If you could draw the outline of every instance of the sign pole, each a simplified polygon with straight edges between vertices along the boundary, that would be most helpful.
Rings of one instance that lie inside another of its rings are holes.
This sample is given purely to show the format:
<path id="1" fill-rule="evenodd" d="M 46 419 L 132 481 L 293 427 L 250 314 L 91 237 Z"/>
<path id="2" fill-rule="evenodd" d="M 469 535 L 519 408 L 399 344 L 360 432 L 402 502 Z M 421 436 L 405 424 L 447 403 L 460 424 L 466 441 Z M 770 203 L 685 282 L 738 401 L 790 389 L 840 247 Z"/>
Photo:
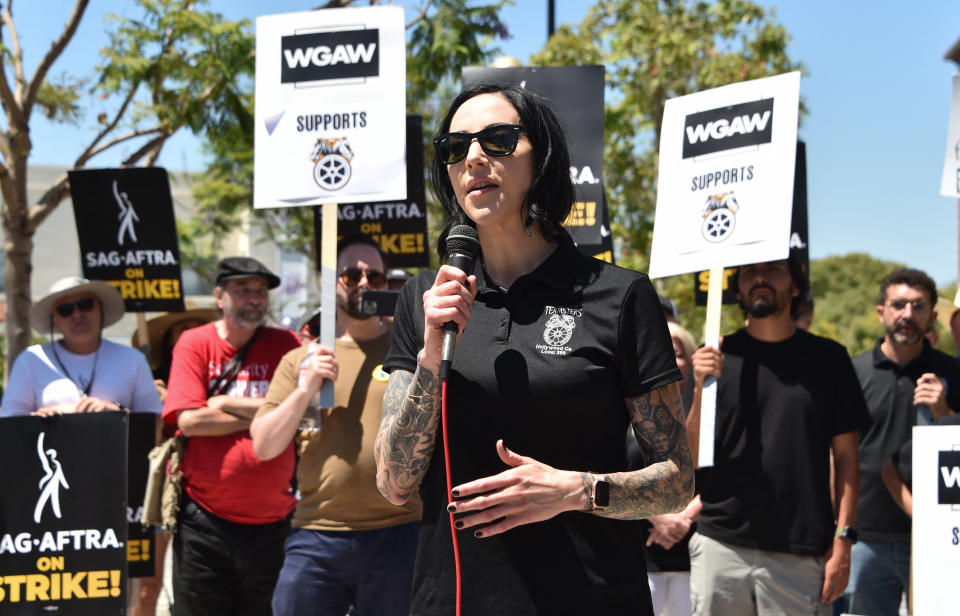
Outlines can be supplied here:
<path id="1" fill-rule="evenodd" d="M 337 227 L 338 213 L 338 205 L 334 203 L 322 204 L 320 256 L 321 272 L 321 305 L 323 309 L 321 313 L 320 332 L 320 344 L 332 350 L 335 348 L 336 334 L 335 330 L 336 302 Z M 321 407 L 331 409 L 334 405 L 334 387 L 332 382 L 326 381 L 320 390 L 321 402 Z"/>
<path id="2" fill-rule="evenodd" d="M 705 379 L 701 399 L 701 414 L 699 440 L 698 463 L 700 467 L 712 466 L 714 461 L 714 444 L 717 389 L 717 378 L 711 375 Z M 710 267 L 707 301 L 706 319 L 704 329 L 704 344 L 719 349 L 719 339 L 721 316 L 724 267 Z"/>
<path id="3" fill-rule="evenodd" d="M 139 350 L 141 350 L 147 358 L 148 364 L 150 364 L 151 353 L 149 337 L 147 324 L 147 320 L 143 312 L 136 312 L 137 322 L 137 328 L 139 340 L 141 344 Z M 151 364 L 151 370 L 153 367 Z"/>

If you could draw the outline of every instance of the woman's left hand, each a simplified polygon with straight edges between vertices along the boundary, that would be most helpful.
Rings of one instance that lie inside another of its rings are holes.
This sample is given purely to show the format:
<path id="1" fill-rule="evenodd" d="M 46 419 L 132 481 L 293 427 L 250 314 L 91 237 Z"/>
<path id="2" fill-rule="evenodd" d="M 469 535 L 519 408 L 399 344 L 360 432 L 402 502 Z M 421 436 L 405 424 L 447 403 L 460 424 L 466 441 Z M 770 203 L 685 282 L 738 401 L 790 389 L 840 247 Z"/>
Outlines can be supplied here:
<path id="1" fill-rule="evenodd" d="M 465 514 L 456 521 L 456 528 L 463 529 L 496 522 L 475 531 L 476 537 L 487 537 L 502 533 L 517 526 L 549 519 L 564 511 L 584 509 L 589 501 L 589 496 L 580 473 L 556 469 L 531 458 L 517 454 L 507 449 L 502 440 L 498 440 L 496 446 L 500 459 L 511 468 L 496 475 L 472 481 L 453 488 L 453 495 L 459 499 L 448 504 L 448 511 Z"/>

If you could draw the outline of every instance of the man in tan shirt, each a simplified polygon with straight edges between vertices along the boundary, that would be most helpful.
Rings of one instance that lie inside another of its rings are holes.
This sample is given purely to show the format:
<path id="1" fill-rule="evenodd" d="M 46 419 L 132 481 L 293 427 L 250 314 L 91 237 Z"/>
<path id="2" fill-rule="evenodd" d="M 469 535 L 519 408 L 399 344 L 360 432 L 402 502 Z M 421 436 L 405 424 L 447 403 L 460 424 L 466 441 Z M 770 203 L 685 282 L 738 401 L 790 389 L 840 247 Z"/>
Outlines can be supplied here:
<path id="1" fill-rule="evenodd" d="M 382 254 L 372 241 L 360 236 L 344 238 L 338 248 L 337 311 L 337 338 L 334 352 L 315 345 L 301 347 L 286 354 L 278 366 L 264 402 L 251 426 L 255 453 L 263 460 L 279 454 L 294 439 L 299 457 L 296 473 L 300 495 L 285 548 L 285 557 L 272 602 L 274 613 L 288 615 L 344 616 L 352 604 L 355 616 L 408 614 L 411 581 L 422 507 L 418 498 L 398 507 L 383 499 L 376 488 L 373 446 L 379 425 L 382 400 L 388 376 L 380 366 L 389 346 L 389 328 L 378 318 L 362 314 L 359 297 L 363 290 L 383 288 L 385 280 Z M 299 429 L 310 401 L 326 379 L 336 381 L 334 408 L 322 410 L 318 430 Z"/>

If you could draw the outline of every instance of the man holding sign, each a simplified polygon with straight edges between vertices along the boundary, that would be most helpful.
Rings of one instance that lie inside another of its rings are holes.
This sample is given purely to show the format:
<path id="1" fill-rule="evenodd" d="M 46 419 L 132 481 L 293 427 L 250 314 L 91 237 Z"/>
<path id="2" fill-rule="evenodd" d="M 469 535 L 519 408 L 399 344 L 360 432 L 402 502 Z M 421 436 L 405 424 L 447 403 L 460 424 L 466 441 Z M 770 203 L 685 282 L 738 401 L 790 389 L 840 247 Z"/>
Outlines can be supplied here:
<path id="1" fill-rule="evenodd" d="M 705 379 L 711 374 L 719 379 L 716 409 L 715 466 L 707 470 L 701 488 L 702 509 L 698 530 L 690 540 L 692 601 L 695 614 L 716 616 L 761 613 L 796 614 L 828 614 L 828 606 L 847 586 L 851 545 L 842 530 L 854 525 L 859 477 L 856 432 L 866 422 L 866 407 L 849 357 L 842 345 L 797 329 L 791 321 L 791 304 L 804 296 L 806 281 L 797 263 L 783 260 L 740 266 L 732 282 L 748 321 L 745 328 L 723 339 L 720 350 L 703 346 L 693 355 L 694 391 L 687 427 L 695 459 L 700 429 L 700 403 Z M 836 468 L 837 516 L 831 506 L 830 452 Z"/>

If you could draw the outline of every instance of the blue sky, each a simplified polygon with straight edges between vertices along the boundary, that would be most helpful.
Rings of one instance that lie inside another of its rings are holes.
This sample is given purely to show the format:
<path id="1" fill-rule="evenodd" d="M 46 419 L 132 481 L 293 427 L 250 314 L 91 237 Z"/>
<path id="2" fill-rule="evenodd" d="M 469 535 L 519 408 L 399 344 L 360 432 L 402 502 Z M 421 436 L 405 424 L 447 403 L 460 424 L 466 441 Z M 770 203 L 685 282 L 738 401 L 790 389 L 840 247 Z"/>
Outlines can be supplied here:
<path id="1" fill-rule="evenodd" d="M 759 0 L 760 4 L 774 9 L 792 37 L 791 57 L 804 63 L 809 71 L 800 84 L 809 112 L 798 134 L 807 144 L 811 258 L 859 251 L 926 270 L 942 287 L 957 279 L 957 201 L 939 196 L 939 184 L 946 144 L 951 76 L 957 66 L 942 59 L 947 50 L 960 36 L 960 3 L 955 0 L 919 0 L 908 3 L 891 0 L 791 0 L 779 2 Z M 97 59 L 95 50 L 105 44 L 103 17 L 107 12 L 136 16 L 138 11 L 131 0 L 93 0 L 81 27 L 52 73 L 90 74 Z M 22 0 L 13 5 L 30 71 L 73 6 L 73 0 Z M 524 61 L 546 41 L 546 0 L 520 0 L 501 14 L 513 38 L 499 43 L 503 51 Z M 68 165 L 95 130 L 91 122 L 77 129 L 49 125 L 34 115 L 32 163 Z M 251 0 L 213 0 L 209 6 L 233 19 L 261 14 L 308 10 L 320 1 L 274 0 L 268 4 Z M 183 134 L 167 145 L 160 162 L 171 170 L 198 169 L 202 161 L 197 142 Z M 592 2 L 585 0 L 556 0 L 557 23 L 578 23 Z M 92 161 L 99 166 L 113 165 L 117 160 L 106 157 Z"/>

